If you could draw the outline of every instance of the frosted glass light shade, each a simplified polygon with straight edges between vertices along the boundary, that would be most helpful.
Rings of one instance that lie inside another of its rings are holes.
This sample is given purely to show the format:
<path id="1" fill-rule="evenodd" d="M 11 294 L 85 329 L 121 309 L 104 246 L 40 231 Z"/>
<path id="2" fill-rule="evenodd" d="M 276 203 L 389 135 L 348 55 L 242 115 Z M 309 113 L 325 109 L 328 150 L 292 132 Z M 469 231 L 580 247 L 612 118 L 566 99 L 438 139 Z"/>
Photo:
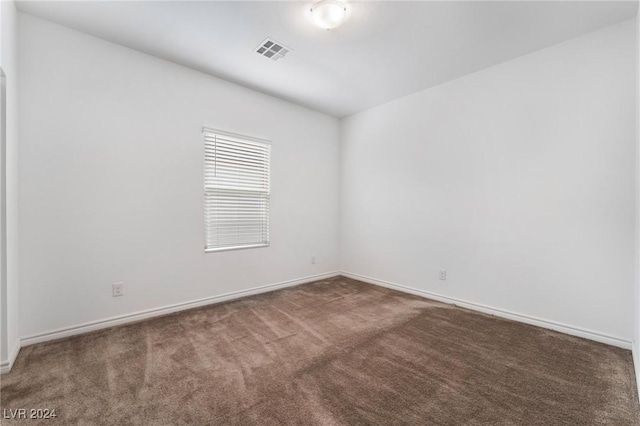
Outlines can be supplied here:
<path id="1" fill-rule="evenodd" d="M 346 8 L 344 4 L 335 0 L 323 0 L 316 4 L 311 8 L 312 18 L 315 24 L 321 28 L 329 30 L 337 27 L 343 23 L 346 15 Z"/>

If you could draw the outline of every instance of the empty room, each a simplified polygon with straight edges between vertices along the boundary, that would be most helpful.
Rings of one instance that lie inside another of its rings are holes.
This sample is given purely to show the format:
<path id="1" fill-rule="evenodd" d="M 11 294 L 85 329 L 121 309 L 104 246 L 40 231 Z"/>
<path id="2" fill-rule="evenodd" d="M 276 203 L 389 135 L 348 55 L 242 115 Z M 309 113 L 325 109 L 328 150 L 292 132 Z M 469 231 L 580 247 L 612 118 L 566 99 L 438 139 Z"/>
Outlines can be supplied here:
<path id="1" fill-rule="evenodd" d="M 270 1 L 0 1 L 0 422 L 4 425 L 634 425 L 640 426 L 640 260 L 639 37 L 637 1 L 378 1 L 352 0 Z"/>

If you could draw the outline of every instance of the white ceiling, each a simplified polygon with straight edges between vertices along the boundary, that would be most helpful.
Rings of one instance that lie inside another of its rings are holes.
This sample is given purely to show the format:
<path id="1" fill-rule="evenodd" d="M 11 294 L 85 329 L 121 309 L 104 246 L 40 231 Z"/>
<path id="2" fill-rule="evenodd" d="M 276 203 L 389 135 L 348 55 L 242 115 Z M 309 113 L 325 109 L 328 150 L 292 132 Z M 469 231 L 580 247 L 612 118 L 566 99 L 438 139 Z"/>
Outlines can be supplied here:
<path id="1" fill-rule="evenodd" d="M 84 1 L 22 1 L 17 4 L 20 10 L 113 42 L 175 62 L 308 107 L 338 117 L 343 117 L 363 110 L 635 16 L 637 9 L 637 1 L 596 1 L 430 2 L 348 2 L 349 15 L 343 26 L 329 32 L 313 26 L 308 15 L 311 2 L 259 2 L 117 1 L 106 2 Z M 252 50 L 268 36 L 293 49 L 285 59 L 275 62 L 257 54 Z"/>

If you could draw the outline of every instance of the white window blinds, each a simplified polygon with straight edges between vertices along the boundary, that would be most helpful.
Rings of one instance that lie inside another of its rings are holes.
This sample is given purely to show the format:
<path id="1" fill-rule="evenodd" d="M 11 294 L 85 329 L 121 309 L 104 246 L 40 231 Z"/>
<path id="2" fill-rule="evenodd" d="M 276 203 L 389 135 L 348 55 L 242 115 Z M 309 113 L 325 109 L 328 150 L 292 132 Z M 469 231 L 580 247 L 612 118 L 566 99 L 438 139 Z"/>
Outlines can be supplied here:
<path id="1" fill-rule="evenodd" d="M 270 144 L 265 141 L 204 128 L 205 152 L 204 182 L 205 226 L 205 251 L 214 251 L 266 246 L 269 244 L 270 151 Z"/>

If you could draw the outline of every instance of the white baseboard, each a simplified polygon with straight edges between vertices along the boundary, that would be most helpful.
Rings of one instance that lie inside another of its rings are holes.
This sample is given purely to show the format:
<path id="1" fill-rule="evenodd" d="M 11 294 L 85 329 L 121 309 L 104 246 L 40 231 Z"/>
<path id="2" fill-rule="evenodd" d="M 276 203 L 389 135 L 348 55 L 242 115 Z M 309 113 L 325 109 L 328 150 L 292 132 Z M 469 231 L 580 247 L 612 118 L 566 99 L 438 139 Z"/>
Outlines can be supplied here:
<path id="1" fill-rule="evenodd" d="M 632 355 L 634 366 L 635 375 L 638 392 L 639 402 L 640 400 L 640 342 L 634 340 L 632 348 Z"/>
<path id="2" fill-rule="evenodd" d="M 21 347 L 72 336 L 143 320 L 189 309 L 219 303 L 244 297 L 268 292 L 341 275 L 361 281 L 380 286 L 385 287 L 485 313 L 545 328 L 627 349 L 632 349 L 631 341 L 584 329 L 491 307 L 441 295 L 434 293 L 368 277 L 353 273 L 335 271 L 281 282 L 223 294 L 148 310 L 118 316 L 53 330 L 21 338 L 20 344 L 15 346 L 8 359 L 0 365 L 0 375 L 9 372 L 13 365 Z M 635 366 L 640 367 L 640 354 L 637 349 L 634 353 Z M 636 368 L 636 375 L 640 374 L 640 368 Z M 637 381 L 640 387 L 640 376 Z"/>
<path id="3" fill-rule="evenodd" d="M 0 363 L 0 374 L 4 374 L 9 372 L 11 370 L 21 348 L 21 344 L 17 343 L 16 343 L 13 348 L 11 352 L 10 352 L 7 360 Z"/>
<path id="4" fill-rule="evenodd" d="M 341 275 L 361 281 L 380 286 L 408 293 L 454 305 L 496 316 L 548 329 L 618 347 L 626 349 L 632 349 L 632 341 L 617 337 L 612 336 L 586 329 L 530 316 L 471 302 L 434 293 L 364 276 L 358 274 L 342 271 Z"/>
<path id="5" fill-rule="evenodd" d="M 340 272 L 336 271 L 267 285 L 256 287 L 250 289 L 227 293 L 195 300 L 137 312 L 85 323 L 77 325 L 53 330 L 21 338 L 20 343 L 22 347 L 34 344 L 86 333 L 102 329 L 139 321 L 176 312 L 212 304 L 219 303 L 248 296 L 272 291 L 284 288 L 338 276 Z"/>

